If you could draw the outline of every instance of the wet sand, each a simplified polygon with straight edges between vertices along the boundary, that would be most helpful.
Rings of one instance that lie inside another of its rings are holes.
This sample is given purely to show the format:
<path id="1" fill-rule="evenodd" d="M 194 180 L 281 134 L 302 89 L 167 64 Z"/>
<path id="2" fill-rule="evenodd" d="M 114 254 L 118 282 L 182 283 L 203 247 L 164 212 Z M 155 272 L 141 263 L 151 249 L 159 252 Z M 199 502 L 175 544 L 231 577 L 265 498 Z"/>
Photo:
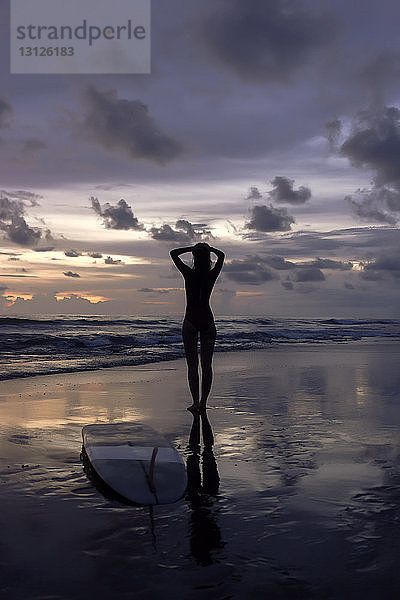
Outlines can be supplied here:
<path id="1" fill-rule="evenodd" d="M 197 451 L 192 415 L 184 409 L 190 404 L 184 361 L 3 381 L 0 395 L 0 597 L 9 600 L 107 599 L 156 600 L 172 597 L 187 599 L 331 599 L 395 599 L 400 582 L 400 397 L 399 346 L 393 343 L 361 343 L 278 347 L 265 351 L 215 354 L 215 375 L 208 416 L 215 444 Z M 100 493 L 87 478 L 80 463 L 81 428 L 90 422 L 142 421 L 161 432 L 179 449 L 187 462 L 190 487 L 186 497 L 174 504 L 150 508 L 125 505 Z"/>

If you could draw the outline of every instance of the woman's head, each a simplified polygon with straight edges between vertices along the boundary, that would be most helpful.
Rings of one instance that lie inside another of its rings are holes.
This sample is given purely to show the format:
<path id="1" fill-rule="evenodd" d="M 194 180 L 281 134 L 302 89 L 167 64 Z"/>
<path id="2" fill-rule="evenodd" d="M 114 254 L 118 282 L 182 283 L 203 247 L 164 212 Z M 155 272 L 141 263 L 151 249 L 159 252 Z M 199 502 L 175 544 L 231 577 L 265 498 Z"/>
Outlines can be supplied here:
<path id="1" fill-rule="evenodd" d="M 193 260 L 193 267 L 195 271 L 204 272 L 208 272 L 211 268 L 211 264 L 210 246 L 206 243 L 198 243 L 192 248 Z"/>

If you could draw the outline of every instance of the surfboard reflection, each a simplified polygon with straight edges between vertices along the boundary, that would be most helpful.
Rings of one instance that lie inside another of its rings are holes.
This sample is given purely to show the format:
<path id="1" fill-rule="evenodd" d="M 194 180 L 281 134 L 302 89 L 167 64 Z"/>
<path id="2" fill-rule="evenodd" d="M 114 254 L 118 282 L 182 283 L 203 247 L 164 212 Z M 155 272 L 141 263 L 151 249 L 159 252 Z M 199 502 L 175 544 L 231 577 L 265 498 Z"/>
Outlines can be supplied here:
<path id="1" fill-rule="evenodd" d="M 197 414 L 193 415 L 193 421 L 189 437 L 187 464 L 187 499 L 191 508 L 190 527 L 190 546 L 191 554 L 198 564 L 205 566 L 215 563 L 215 554 L 226 544 L 222 541 L 220 529 L 217 522 L 217 515 L 213 506 L 214 502 L 212 497 L 218 494 L 220 480 L 217 465 L 213 451 L 214 438 L 211 425 L 205 413 L 201 417 Z M 201 454 L 200 431 L 202 431 L 203 439 L 203 450 Z"/>

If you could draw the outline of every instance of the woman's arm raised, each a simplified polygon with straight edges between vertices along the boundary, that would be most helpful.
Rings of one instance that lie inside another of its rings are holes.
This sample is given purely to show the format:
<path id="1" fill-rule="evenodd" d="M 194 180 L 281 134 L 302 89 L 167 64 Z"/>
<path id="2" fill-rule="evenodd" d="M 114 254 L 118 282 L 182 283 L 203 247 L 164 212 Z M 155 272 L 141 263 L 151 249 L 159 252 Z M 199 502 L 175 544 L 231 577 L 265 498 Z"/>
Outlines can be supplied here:
<path id="1" fill-rule="evenodd" d="M 182 274 L 183 274 L 189 270 L 191 270 L 192 269 L 179 258 L 179 255 L 185 253 L 190 252 L 192 251 L 192 247 L 181 247 L 183 248 L 178 248 L 170 250 L 170 254 L 171 258 L 178 269 Z"/>
<path id="2" fill-rule="evenodd" d="M 212 272 L 216 279 L 217 276 L 218 277 L 223 265 L 225 257 L 225 253 L 222 251 L 216 248 L 212 247 L 210 247 L 210 252 L 212 252 L 217 256 L 217 260 L 212 270 Z"/>

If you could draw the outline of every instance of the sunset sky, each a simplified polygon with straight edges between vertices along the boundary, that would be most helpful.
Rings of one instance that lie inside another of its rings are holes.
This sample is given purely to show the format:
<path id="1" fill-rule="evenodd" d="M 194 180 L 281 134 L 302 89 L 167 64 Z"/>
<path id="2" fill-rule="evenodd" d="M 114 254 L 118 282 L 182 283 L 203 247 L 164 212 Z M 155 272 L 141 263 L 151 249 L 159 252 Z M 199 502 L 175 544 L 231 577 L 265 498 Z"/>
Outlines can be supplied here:
<path id="1" fill-rule="evenodd" d="M 205 241 L 226 251 L 226 264 L 214 291 L 214 314 L 302 317 L 398 317 L 400 281 L 400 64 L 399 3 L 394 0 L 201 0 L 152 0 L 152 72 L 148 75 L 10 75 L 9 1 L 1 0 L 0 149 L 0 311 L 4 314 L 78 313 L 83 314 L 176 315 L 183 311 L 182 278 L 169 259 L 169 249 Z"/>

